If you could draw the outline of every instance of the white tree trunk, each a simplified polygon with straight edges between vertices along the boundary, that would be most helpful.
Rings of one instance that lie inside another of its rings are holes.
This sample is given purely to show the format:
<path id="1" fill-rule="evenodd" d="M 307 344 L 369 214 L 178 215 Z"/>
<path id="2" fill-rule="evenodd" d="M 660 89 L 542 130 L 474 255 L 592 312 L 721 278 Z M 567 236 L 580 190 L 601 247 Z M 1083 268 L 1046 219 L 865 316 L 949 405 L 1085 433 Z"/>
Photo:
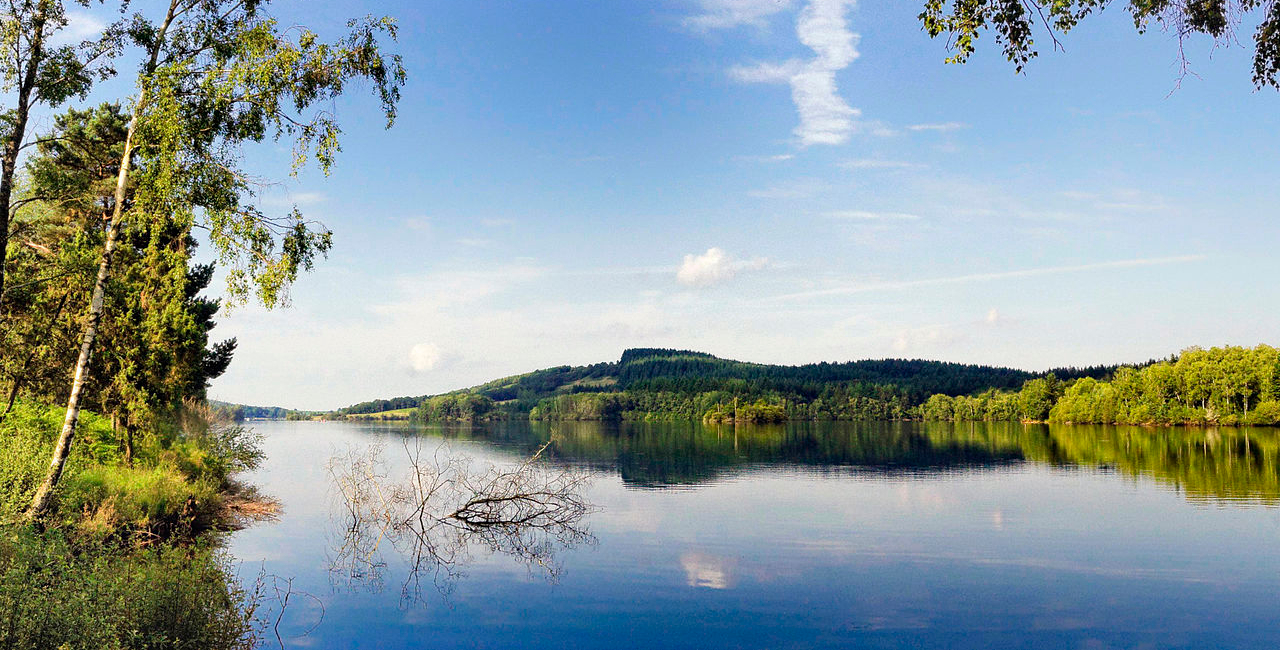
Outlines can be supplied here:
<path id="1" fill-rule="evenodd" d="M 32 500 L 28 514 L 31 518 L 38 518 L 48 513 L 53 501 L 53 492 L 60 478 L 70 451 L 78 421 L 81 395 L 89 376 L 89 368 L 103 312 L 106 286 L 110 276 L 112 262 L 124 220 L 124 203 L 133 148 L 133 140 L 145 96 L 143 89 L 128 129 L 114 196 L 115 203 L 110 227 L 108 231 L 85 324 L 81 348 L 75 369 L 63 425 L 45 478 Z"/>

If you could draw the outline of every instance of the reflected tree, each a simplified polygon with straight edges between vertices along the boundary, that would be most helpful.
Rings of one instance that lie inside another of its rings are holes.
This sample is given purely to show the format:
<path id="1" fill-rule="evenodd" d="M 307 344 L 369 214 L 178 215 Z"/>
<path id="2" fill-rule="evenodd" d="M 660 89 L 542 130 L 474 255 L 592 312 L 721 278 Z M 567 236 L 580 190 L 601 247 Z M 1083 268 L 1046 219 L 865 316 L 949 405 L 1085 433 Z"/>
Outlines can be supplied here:
<path id="1" fill-rule="evenodd" d="M 335 531 L 339 531 L 330 560 L 331 578 L 337 582 L 381 590 L 388 565 L 388 546 L 408 566 L 401 596 L 408 601 L 420 601 L 427 582 L 446 597 L 472 560 L 475 551 L 510 557 L 553 582 L 563 573 L 558 552 L 595 541 L 587 529 L 585 517 L 595 509 L 583 497 L 592 475 L 583 470 L 552 467 L 541 461 L 546 444 L 525 461 L 513 466 L 478 465 L 471 459 L 441 444 L 428 453 L 418 439 L 402 442 L 408 467 L 403 476 L 393 476 L 382 444 L 349 450 L 332 458 L 327 466 L 336 489 Z"/>

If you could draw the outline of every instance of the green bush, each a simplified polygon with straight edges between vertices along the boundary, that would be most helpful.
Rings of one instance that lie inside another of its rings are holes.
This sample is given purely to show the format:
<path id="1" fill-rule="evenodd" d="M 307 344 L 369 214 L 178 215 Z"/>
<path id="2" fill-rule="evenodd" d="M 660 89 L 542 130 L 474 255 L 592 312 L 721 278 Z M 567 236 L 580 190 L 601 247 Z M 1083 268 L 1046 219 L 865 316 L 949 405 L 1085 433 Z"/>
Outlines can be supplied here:
<path id="1" fill-rule="evenodd" d="M 54 532 L 39 534 L 23 527 L 0 528 L 0 648 L 19 650 L 65 649 L 70 650 L 247 650 L 254 647 L 259 626 L 254 619 L 257 597 L 242 590 L 226 556 L 203 544 L 188 548 L 166 546 L 123 554 L 102 546 L 76 544 Z"/>
<path id="2" fill-rule="evenodd" d="M 1280 424 L 1280 402 L 1276 401 L 1264 401 L 1258 405 L 1249 415 L 1249 420 L 1251 424 L 1269 426 Z"/>
<path id="3" fill-rule="evenodd" d="M 63 489 L 60 511 L 67 522 L 99 537 L 121 532 L 153 538 L 167 538 L 176 534 L 187 534 L 210 527 L 220 501 L 217 486 L 207 479 L 191 479 L 172 465 L 161 465 L 156 467 L 97 466 L 88 468 L 67 479 Z"/>
<path id="4" fill-rule="evenodd" d="M 10 520 L 18 516 L 27 508 L 38 486 L 44 479 L 65 412 L 63 408 L 37 405 L 19 402 L 0 424 L 0 520 Z M 88 413 L 82 413 L 80 427 L 63 475 L 72 476 L 91 464 L 118 462 L 120 458 L 117 442 L 109 423 L 104 419 Z"/>

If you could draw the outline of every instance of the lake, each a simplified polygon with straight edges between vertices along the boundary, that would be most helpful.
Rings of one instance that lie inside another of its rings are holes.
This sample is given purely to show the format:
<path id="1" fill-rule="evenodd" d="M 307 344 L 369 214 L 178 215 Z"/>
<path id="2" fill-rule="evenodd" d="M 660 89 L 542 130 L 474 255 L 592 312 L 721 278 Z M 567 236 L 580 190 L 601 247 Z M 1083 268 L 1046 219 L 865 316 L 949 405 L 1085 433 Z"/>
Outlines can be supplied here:
<path id="1" fill-rule="evenodd" d="M 233 534 L 228 545 L 247 581 L 265 571 L 274 586 L 293 591 L 277 629 L 285 648 L 1258 648 L 1280 646 L 1280 432 L 1267 429 L 1159 429 L 1002 424 L 812 423 L 752 427 L 625 423 L 500 423 L 470 426 L 424 426 L 343 422 L 257 422 L 269 459 L 247 479 L 283 504 L 281 517 Z M 565 529 L 522 537 L 505 528 L 466 531 L 439 544 L 405 532 L 357 536 L 339 481 L 373 447 L 381 450 L 378 500 L 393 494 L 414 457 L 476 473 L 517 468 L 546 444 L 535 466 L 543 477 L 589 477 L 589 483 L 574 486 L 587 509 Z"/>

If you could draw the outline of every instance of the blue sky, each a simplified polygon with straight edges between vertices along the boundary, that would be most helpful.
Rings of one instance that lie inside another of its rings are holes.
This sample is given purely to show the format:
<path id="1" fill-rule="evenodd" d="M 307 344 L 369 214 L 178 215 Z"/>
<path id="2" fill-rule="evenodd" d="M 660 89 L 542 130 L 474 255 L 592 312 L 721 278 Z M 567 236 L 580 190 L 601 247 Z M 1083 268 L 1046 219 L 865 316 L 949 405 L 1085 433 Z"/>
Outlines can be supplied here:
<path id="1" fill-rule="evenodd" d="M 329 179 L 310 172 L 288 181 L 286 154 L 277 146 L 255 147 L 248 156 L 255 170 L 285 180 L 265 201 L 280 208 L 294 203 L 336 231 L 333 254 L 295 287 L 290 309 L 238 308 L 222 318 L 216 334 L 240 338 L 238 358 L 211 391 L 219 400 L 307 408 L 333 408 L 364 399 L 439 392 L 541 367 L 616 359 L 626 346 L 687 347 L 750 361 L 785 363 L 888 357 L 916 357 L 1036 368 L 1146 359 L 1193 345 L 1277 343 L 1277 190 L 1280 186 L 1280 94 L 1251 87 L 1249 41 L 1221 49 L 1198 39 L 1186 43 L 1194 74 L 1178 82 L 1178 43 L 1158 30 L 1138 36 L 1124 11 L 1108 10 L 1064 39 L 1066 53 L 1045 50 L 1021 77 L 1000 58 L 989 37 L 967 66 L 944 65 L 945 46 L 920 32 L 918 3 L 882 0 L 700 0 L 653 2 L 277 2 L 275 15 L 334 35 L 346 17 L 382 12 L 398 17 L 409 82 L 394 130 L 382 131 L 374 103 L 360 96 L 341 101 L 346 150 Z"/>

